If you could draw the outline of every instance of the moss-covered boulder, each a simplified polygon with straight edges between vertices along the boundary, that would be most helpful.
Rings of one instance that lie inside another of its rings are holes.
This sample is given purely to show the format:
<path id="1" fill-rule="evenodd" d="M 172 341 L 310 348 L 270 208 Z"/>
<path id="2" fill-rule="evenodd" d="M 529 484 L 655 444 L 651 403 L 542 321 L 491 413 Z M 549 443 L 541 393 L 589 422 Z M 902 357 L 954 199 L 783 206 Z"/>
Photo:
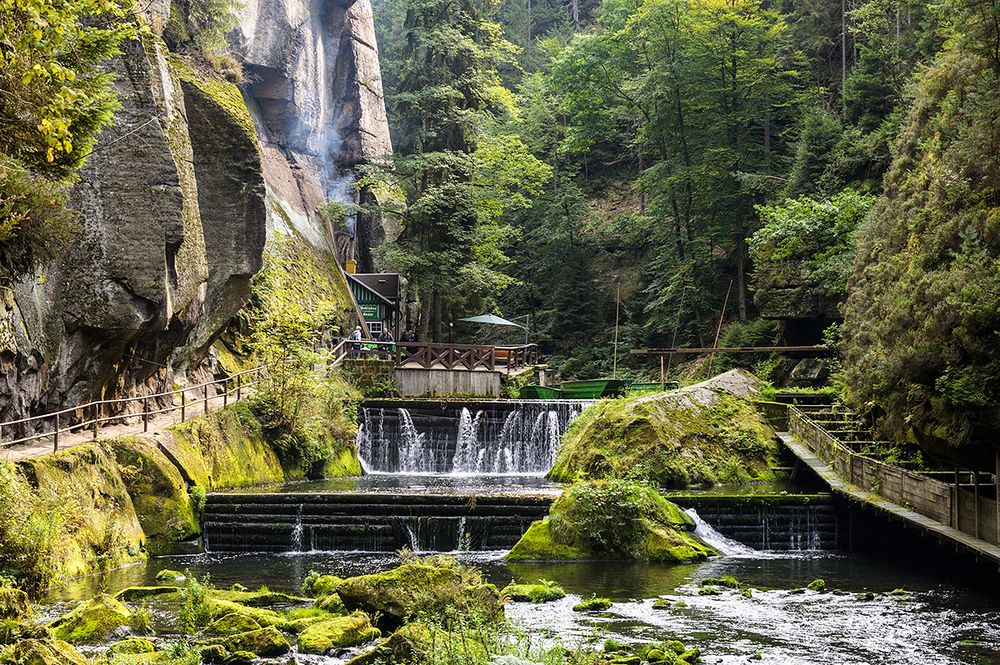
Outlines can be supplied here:
<path id="1" fill-rule="evenodd" d="M 602 401 L 585 410 L 570 426 L 559 448 L 555 462 L 549 474 L 551 479 L 567 482 L 580 478 L 642 478 L 661 485 L 682 486 L 692 484 L 735 483 L 772 478 L 771 464 L 777 450 L 774 434 L 748 399 L 756 393 L 757 383 L 753 377 L 739 370 L 733 370 L 702 383 L 666 393 Z"/>
<path id="2" fill-rule="evenodd" d="M 239 651 L 228 655 L 222 661 L 223 665 L 253 665 L 257 660 L 256 655 L 251 652 L 243 651 Z"/>
<path id="3" fill-rule="evenodd" d="M 218 617 L 233 614 L 252 620 L 264 627 L 275 627 L 281 629 L 287 627 L 287 620 L 275 611 L 270 609 L 249 607 L 230 600 L 210 596 L 206 601 L 212 615 Z"/>
<path id="4" fill-rule="evenodd" d="M 332 650 L 364 644 L 380 636 L 380 631 L 371 625 L 369 617 L 363 613 L 358 612 L 347 616 L 329 618 L 312 624 L 299 634 L 298 642 L 299 650 L 304 653 L 317 654 L 325 654 Z"/>
<path id="5" fill-rule="evenodd" d="M 172 586 L 141 586 L 137 587 L 128 587 L 119 591 L 115 595 L 115 599 L 125 602 L 134 602 L 153 597 L 160 597 L 179 593 L 179 588 Z"/>
<path id="6" fill-rule="evenodd" d="M 230 635 L 258 630 L 262 627 L 258 622 L 251 617 L 242 614 L 234 613 L 229 613 L 216 620 L 207 627 L 206 632 L 219 635 Z"/>
<path id="7" fill-rule="evenodd" d="M 304 580 L 301 589 L 302 594 L 309 597 L 316 597 L 336 592 L 344 580 L 339 577 L 331 575 L 321 575 L 315 571 L 311 571 Z"/>
<path id="8" fill-rule="evenodd" d="M 241 402 L 221 410 L 169 428 L 171 436 L 162 444 L 191 483 L 210 489 L 284 482 L 287 478 L 276 451 L 266 440 L 260 424 L 253 416 L 245 403 Z"/>
<path id="9" fill-rule="evenodd" d="M 28 595 L 19 589 L 7 586 L 0 586 L 0 620 L 7 619 L 20 620 L 26 618 L 30 612 L 30 605 Z"/>
<path id="10" fill-rule="evenodd" d="M 164 554 L 176 552 L 178 543 L 190 540 L 199 534 L 200 527 L 186 483 L 178 470 L 153 442 L 136 436 L 101 440 L 100 445 L 107 449 L 115 458 L 146 538 L 146 549 L 151 554 Z"/>
<path id="11" fill-rule="evenodd" d="M 57 639 L 73 643 L 94 643 L 104 641 L 113 634 L 129 626 L 133 613 L 123 604 L 109 595 L 101 594 L 81 604 L 49 626 Z"/>
<path id="12" fill-rule="evenodd" d="M 703 560 L 716 552 L 693 535 L 694 523 L 680 508 L 665 499 L 653 488 L 646 484 L 612 480 L 577 483 L 567 488 L 553 504 L 546 519 L 532 524 L 528 531 L 506 556 L 510 560 L 630 559 L 654 562 L 677 563 Z"/>
<path id="13" fill-rule="evenodd" d="M 542 603 L 557 600 L 565 597 L 566 593 L 564 589 L 554 584 L 547 583 L 541 582 L 530 584 L 511 584 L 504 588 L 501 593 L 505 597 L 516 602 L 521 602 Z"/>
<path id="14" fill-rule="evenodd" d="M 576 612 L 593 611 L 603 611 L 609 609 L 612 605 L 612 601 L 607 598 L 590 597 L 592 598 L 585 599 L 573 606 L 572 610 Z"/>
<path id="15" fill-rule="evenodd" d="M 161 583 L 180 582 L 184 581 L 186 578 L 185 574 L 175 570 L 167 569 L 163 569 L 158 572 L 155 577 L 156 581 Z"/>
<path id="16" fill-rule="evenodd" d="M 405 663 L 422 662 L 434 652 L 454 654 L 464 662 L 485 662 L 488 658 L 481 643 L 474 639 L 463 639 L 463 637 L 421 622 L 413 622 L 405 625 L 373 648 L 348 661 L 347 665 L 374 665 L 378 663 Z"/>
<path id="17" fill-rule="evenodd" d="M 108 651 L 109 656 L 131 655 L 153 653 L 157 650 L 152 641 L 142 638 L 130 638 L 116 643 L 111 646 Z"/>
<path id="18" fill-rule="evenodd" d="M 145 559 L 145 537 L 130 496 L 121 476 L 121 471 L 113 456 L 98 444 L 83 444 L 53 454 L 26 459 L 17 463 L 18 470 L 32 490 L 39 512 L 35 517 L 58 536 L 46 539 L 43 565 L 53 578 L 61 578 L 89 574 Z M 0 563 L 4 559 L 0 548 Z"/>
<path id="19" fill-rule="evenodd" d="M 243 651 L 250 652 L 261 657 L 275 657 L 283 655 L 291 650 L 291 646 L 279 630 L 270 625 L 269 627 L 237 634 L 218 639 L 217 643 L 222 645 L 230 653 Z"/>
<path id="20" fill-rule="evenodd" d="M 0 656 L 0 663 L 12 665 L 89 665 L 89 661 L 73 646 L 64 641 L 49 639 L 27 639 L 19 642 L 4 656 Z"/>
<path id="21" fill-rule="evenodd" d="M 418 613 L 438 613 L 450 608 L 467 615 L 475 614 L 484 620 L 491 620 L 500 617 L 503 611 L 500 594 L 494 585 L 486 583 L 478 571 L 462 566 L 453 560 L 441 556 L 406 563 L 390 571 L 345 579 L 337 592 L 348 611 L 362 610 L 370 615 L 380 614 L 386 626 L 393 627 Z"/>

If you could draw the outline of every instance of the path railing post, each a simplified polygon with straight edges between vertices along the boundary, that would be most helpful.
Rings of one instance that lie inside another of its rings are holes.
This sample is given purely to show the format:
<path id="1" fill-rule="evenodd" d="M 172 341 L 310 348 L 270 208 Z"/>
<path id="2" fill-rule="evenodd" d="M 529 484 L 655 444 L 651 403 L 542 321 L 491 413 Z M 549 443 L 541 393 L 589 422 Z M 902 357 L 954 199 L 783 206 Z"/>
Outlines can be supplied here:
<path id="1" fill-rule="evenodd" d="M 237 379 L 236 384 L 236 398 L 238 402 L 241 398 L 241 392 L 242 374 L 237 374 L 236 379 Z"/>
<path id="2" fill-rule="evenodd" d="M 149 418 L 148 396 L 143 396 L 143 431 L 144 433 L 148 432 Z"/>
<path id="3" fill-rule="evenodd" d="M 952 525 L 955 529 L 960 530 L 961 518 L 960 510 L 961 500 L 961 492 L 959 474 L 959 470 L 957 466 L 954 469 L 954 522 Z"/>
<path id="4" fill-rule="evenodd" d="M 208 415 L 209 411 L 209 405 L 208 386 L 207 382 L 203 390 L 204 400 L 204 404 L 203 413 Z"/>
<path id="5" fill-rule="evenodd" d="M 58 411 L 55 414 L 54 428 L 53 439 L 53 452 L 57 452 L 59 445 L 60 418 Z"/>
<path id="6" fill-rule="evenodd" d="M 223 382 L 223 408 L 226 408 L 228 405 L 228 384 L 230 378 L 226 377 Z"/>
<path id="7" fill-rule="evenodd" d="M 183 390 L 181 390 L 181 423 L 185 422 L 186 414 L 186 392 Z"/>
<path id="8" fill-rule="evenodd" d="M 972 472 L 974 475 L 974 534 L 976 538 L 980 538 L 980 514 L 979 510 L 980 504 L 980 483 L 978 469 Z"/>
<path id="9" fill-rule="evenodd" d="M 95 403 L 92 410 L 92 431 L 93 439 L 97 440 L 98 423 L 99 405 Z"/>

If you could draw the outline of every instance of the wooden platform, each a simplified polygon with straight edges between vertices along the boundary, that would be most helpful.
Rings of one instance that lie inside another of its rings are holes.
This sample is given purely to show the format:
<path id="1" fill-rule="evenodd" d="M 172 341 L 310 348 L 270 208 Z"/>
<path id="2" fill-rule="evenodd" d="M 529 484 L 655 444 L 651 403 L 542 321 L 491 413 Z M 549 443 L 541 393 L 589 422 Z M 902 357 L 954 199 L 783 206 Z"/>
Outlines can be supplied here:
<path id="1" fill-rule="evenodd" d="M 794 454 L 820 476 L 835 492 L 874 507 L 896 519 L 901 520 L 937 537 L 943 542 L 949 542 L 982 559 L 990 562 L 1000 567 L 1000 546 L 994 545 L 894 503 L 872 492 L 866 491 L 845 481 L 823 460 L 814 453 L 803 443 L 789 432 L 778 432 L 779 437 Z"/>

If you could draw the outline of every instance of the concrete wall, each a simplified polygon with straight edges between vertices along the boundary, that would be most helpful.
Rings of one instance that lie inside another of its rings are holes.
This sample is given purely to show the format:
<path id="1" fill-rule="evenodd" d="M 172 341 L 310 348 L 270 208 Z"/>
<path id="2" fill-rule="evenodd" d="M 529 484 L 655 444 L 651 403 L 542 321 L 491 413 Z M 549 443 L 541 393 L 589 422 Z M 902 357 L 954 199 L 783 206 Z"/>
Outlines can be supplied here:
<path id="1" fill-rule="evenodd" d="M 402 397 L 411 397 L 457 395 L 487 397 L 499 397 L 501 372 L 492 371 L 470 371 L 441 369 L 397 368 L 396 373 Z"/>

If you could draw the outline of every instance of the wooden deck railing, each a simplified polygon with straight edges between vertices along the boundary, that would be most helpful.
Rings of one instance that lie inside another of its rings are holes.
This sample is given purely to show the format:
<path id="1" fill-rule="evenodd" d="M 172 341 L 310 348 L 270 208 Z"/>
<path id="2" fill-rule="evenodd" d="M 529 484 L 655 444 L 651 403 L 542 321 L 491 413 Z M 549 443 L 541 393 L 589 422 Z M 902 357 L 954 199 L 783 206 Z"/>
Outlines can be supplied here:
<path id="1" fill-rule="evenodd" d="M 982 495 L 983 476 L 989 478 L 990 474 L 956 470 L 952 474 L 953 483 L 949 484 L 929 475 L 914 472 L 856 452 L 839 440 L 819 422 L 810 418 L 810 410 L 795 406 L 789 406 L 788 430 L 800 439 L 815 454 L 844 479 L 854 485 L 931 519 L 991 543 L 1000 544 L 1000 504 L 994 499 Z M 996 476 L 991 479 L 995 489 Z"/>
<path id="2" fill-rule="evenodd" d="M 258 384 L 265 366 L 259 366 L 227 377 L 166 392 L 133 397 L 93 401 L 53 412 L 0 423 L 0 449 L 22 444 L 50 439 L 54 451 L 59 450 L 60 436 L 89 430 L 95 440 L 102 427 L 141 418 L 144 432 L 148 431 L 150 419 L 158 414 L 180 412 L 181 423 L 185 421 L 189 413 L 201 405 L 200 414 L 209 413 L 211 400 L 221 397 L 223 407 L 242 398 L 250 387 Z M 491 370 L 504 369 L 508 371 L 538 363 L 537 346 L 533 344 L 508 347 L 411 342 L 403 343 L 387 343 L 371 341 L 353 342 L 342 339 L 325 358 L 324 365 L 315 369 L 325 371 L 339 367 L 347 358 L 376 358 L 394 361 L 397 367 L 415 366 L 430 369 Z"/>
<path id="3" fill-rule="evenodd" d="M 495 371 L 499 369 L 512 370 L 537 364 L 538 358 L 537 344 L 515 346 L 493 346 L 416 342 L 380 342 L 364 340 L 360 341 L 343 340 L 334 348 L 332 364 L 335 368 L 348 359 L 371 359 L 392 360 L 398 368 L 417 367 L 425 369 L 454 369 L 470 371 L 482 370 Z"/>
<path id="4" fill-rule="evenodd" d="M 54 452 L 59 449 L 60 436 L 90 430 L 93 439 L 97 439 L 99 430 L 108 424 L 121 423 L 131 419 L 141 419 L 144 432 L 148 431 L 150 418 L 163 413 L 180 412 L 181 423 L 185 421 L 189 412 L 202 405 L 201 414 L 209 412 L 211 400 L 221 397 L 223 407 L 244 397 L 250 388 L 259 382 L 263 367 L 256 367 L 224 378 L 189 386 L 171 391 L 133 397 L 93 401 L 50 413 L 0 423 L 0 448 L 42 440 L 51 439 Z"/>

